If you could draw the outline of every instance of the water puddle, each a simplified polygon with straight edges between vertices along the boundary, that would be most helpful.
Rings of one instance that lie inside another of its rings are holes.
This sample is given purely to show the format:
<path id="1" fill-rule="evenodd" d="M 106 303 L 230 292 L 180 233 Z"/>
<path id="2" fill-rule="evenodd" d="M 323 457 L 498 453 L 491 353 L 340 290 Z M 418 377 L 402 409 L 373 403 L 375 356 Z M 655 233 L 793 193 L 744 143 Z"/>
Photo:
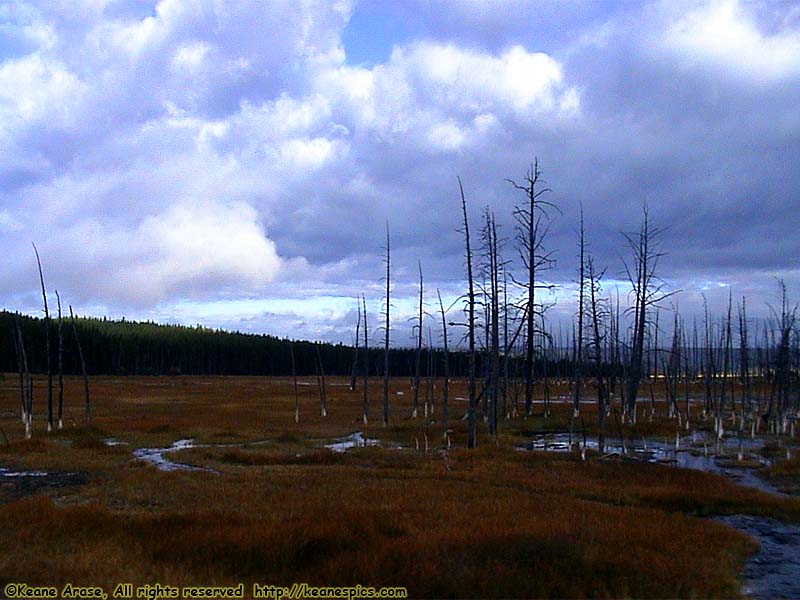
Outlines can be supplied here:
<path id="1" fill-rule="evenodd" d="M 13 501 L 33 494 L 43 489 L 48 489 L 62 488 L 68 486 L 85 484 L 88 480 L 86 473 L 80 472 L 46 471 L 19 471 L 4 467 L 0 467 L 0 501 Z"/>
<path id="2" fill-rule="evenodd" d="M 46 477 L 51 474 L 41 471 L 14 471 L 10 469 L 6 468 L 0 467 L 0 477 L 7 478 L 17 478 L 40 477 Z"/>
<path id="3" fill-rule="evenodd" d="M 102 440 L 105 445 L 109 447 L 114 447 L 119 446 L 128 445 L 128 443 L 117 439 L 112 437 L 113 438 L 106 438 Z"/>
<path id="4" fill-rule="evenodd" d="M 772 462 L 760 456 L 759 452 L 764 446 L 763 440 L 755 439 L 724 438 L 719 445 L 709 442 L 702 432 L 679 437 L 675 441 L 640 440 L 638 441 L 626 440 L 624 445 L 619 438 L 606 438 L 604 449 L 605 455 L 623 455 L 640 460 L 653 463 L 669 464 L 682 468 L 704 471 L 729 477 L 742 486 L 755 488 L 765 492 L 780 495 L 779 490 L 756 475 L 754 464 L 759 468 L 769 466 Z M 583 436 L 562 432 L 558 433 L 535 433 L 518 449 L 561 452 L 578 451 L 584 448 L 596 451 L 600 448 L 596 437 L 587 437 L 584 442 Z M 744 461 L 740 465 L 737 459 L 740 444 L 742 449 Z"/>
<path id="5" fill-rule="evenodd" d="M 160 448 L 140 448 L 133 451 L 133 456 L 137 459 L 148 463 L 154 466 L 159 470 L 168 472 L 175 471 L 200 471 L 216 473 L 214 469 L 172 461 L 166 455 L 178 451 L 191 448 L 223 448 L 257 446 L 269 443 L 269 440 L 261 440 L 249 442 L 210 444 L 212 443 L 199 444 L 190 438 L 184 438 L 176 441 L 168 447 Z M 377 439 L 365 438 L 363 432 L 357 431 L 347 436 L 335 439 L 324 447 L 332 452 L 341 453 L 353 448 L 380 446 L 381 442 Z M 106 441 L 107 445 L 117 445 L 125 442 L 110 443 Z"/>
<path id="6" fill-rule="evenodd" d="M 170 446 L 163 448 L 140 448 L 132 451 L 135 458 L 153 465 L 159 470 L 168 472 L 177 471 L 196 471 L 215 472 L 211 469 L 172 461 L 165 456 L 166 454 L 190 448 L 207 447 L 211 445 L 196 445 L 193 439 L 179 439 Z"/>
<path id="7" fill-rule="evenodd" d="M 380 444 L 379 440 L 375 439 L 365 438 L 362 432 L 356 431 L 348 436 L 341 438 L 337 438 L 333 443 L 325 445 L 325 448 L 337 453 L 341 453 L 345 452 L 349 449 L 353 448 L 373 446 L 379 446 Z"/>

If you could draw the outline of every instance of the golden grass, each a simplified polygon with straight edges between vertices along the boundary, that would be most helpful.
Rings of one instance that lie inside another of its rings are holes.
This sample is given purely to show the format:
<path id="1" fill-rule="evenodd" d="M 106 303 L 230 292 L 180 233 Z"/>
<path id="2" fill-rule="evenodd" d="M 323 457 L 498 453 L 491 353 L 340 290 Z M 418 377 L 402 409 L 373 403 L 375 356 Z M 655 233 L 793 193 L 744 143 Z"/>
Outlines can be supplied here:
<path id="1" fill-rule="evenodd" d="M 569 413 L 559 404 L 547 420 L 540 415 L 503 424 L 497 447 L 482 431 L 478 450 L 439 450 L 439 423 L 408 419 L 410 399 L 408 381 L 392 381 L 393 418 L 388 429 L 379 424 L 380 386 L 375 384 L 370 425 L 360 423 L 360 394 L 340 385 L 328 387 L 328 418 L 321 418 L 313 386 L 301 387 L 301 423 L 295 424 L 293 388 L 287 378 L 98 378 L 93 384 L 95 427 L 86 431 L 78 427 L 47 435 L 41 424 L 42 381 L 37 379 L 35 438 L 25 442 L 17 416 L 0 417 L 12 444 L 0 447 L 0 465 L 87 472 L 87 485 L 45 490 L 32 497 L 0 505 L 0 527 L 4 540 L 0 560 L 0 585 L 13 581 L 59 586 L 66 582 L 110 588 L 118 582 L 194 585 L 307 582 L 318 585 L 405 585 L 414 597 L 729 597 L 739 595 L 737 575 L 754 542 L 717 522 L 693 516 L 740 512 L 800 520 L 800 500 L 776 498 L 739 487 L 720 477 L 657 465 L 580 458 L 575 455 L 515 451 L 521 432 L 542 427 L 566 428 Z M 218 447 L 197 447 L 169 455 L 174 460 L 209 467 L 216 472 L 162 472 L 131 457 L 132 447 L 163 447 L 186 436 Z M 355 431 L 405 449 L 361 448 L 337 455 L 323 448 L 327 442 Z M 18 398 L 11 378 L 0 384 L 0 415 L 17 408 Z M 466 404 L 452 401 L 452 443 L 463 444 L 466 424 L 458 420 Z M 81 415 L 80 382 L 67 380 L 67 414 Z M 102 440 L 112 436 L 130 445 L 109 447 Z M 432 451 L 414 451 L 427 435 Z M 584 422 L 594 422 L 593 407 L 587 405 Z M 662 417 L 652 427 L 670 428 Z"/>

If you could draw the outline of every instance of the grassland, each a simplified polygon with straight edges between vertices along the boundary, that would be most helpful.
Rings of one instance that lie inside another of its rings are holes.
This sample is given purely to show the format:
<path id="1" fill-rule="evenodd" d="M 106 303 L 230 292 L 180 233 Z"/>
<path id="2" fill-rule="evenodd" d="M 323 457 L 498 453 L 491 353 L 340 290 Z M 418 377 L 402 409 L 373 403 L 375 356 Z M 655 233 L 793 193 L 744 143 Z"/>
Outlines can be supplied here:
<path id="1" fill-rule="evenodd" d="M 66 380 L 65 430 L 48 435 L 44 430 L 44 381 L 36 380 L 34 439 L 25 441 L 18 415 L 19 397 L 13 375 L 0 382 L 0 424 L 9 441 L 0 440 L 0 466 L 84 474 L 85 484 L 45 487 L 25 494 L 7 483 L 0 487 L 0 587 L 9 582 L 61 586 L 67 582 L 111 588 L 117 583 L 186 585 L 279 584 L 406 586 L 412 597 L 738 597 L 742 564 L 757 547 L 749 538 L 704 516 L 740 512 L 800 521 L 800 498 L 781 498 L 738 487 L 722 477 L 660 465 L 565 453 L 519 452 L 526 431 L 563 429 L 569 423 L 567 407 L 556 405 L 552 415 L 503 422 L 497 440 L 481 434 L 477 451 L 460 449 L 466 439 L 463 400 L 451 400 L 452 449 L 441 449 L 438 423 L 411 418 L 409 381 L 392 382 L 393 420 L 387 429 L 380 424 L 378 384 L 372 387 L 370 424 L 361 422 L 361 390 L 351 393 L 340 379 L 328 386 L 328 417 L 321 417 L 314 386 L 300 387 L 301 418 L 295 424 L 293 388 L 289 379 L 176 377 L 98 378 L 92 384 L 94 426 L 81 428 L 82 390 L 78 379 Z M 166 446 L 185 437 L 205 445 L 170 454 L 171 459 L 204 467 L 209 470 L 165 472 L 132 457 L 132 448 Z M 664 406 L 658 404 L 654 420 L 642 419 L 637 429 L 622 425 L 626 437 L 674 437 L 675 425 L 661 417 Z M 324 444 L 358 430 L 387 447 L 357 448 L 342 454 L 331 453 Z M 590 432 L 595 421 L 593 405 L 585 405 L 581 421 Z M 103 441 L 112 437 L 125 444 L 110 447 Z M 465 395 L 457 383 L 452 396 Z"/>

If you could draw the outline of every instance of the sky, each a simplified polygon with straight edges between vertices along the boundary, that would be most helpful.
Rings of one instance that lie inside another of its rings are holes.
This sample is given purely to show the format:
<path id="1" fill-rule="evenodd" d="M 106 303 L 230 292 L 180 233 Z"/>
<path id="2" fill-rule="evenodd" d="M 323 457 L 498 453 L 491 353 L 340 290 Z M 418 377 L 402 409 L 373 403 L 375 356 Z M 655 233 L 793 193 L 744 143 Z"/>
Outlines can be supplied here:
<path id="1" fill-rule="evenodd" d="M 382 301 L 386 223 L 391 237 L 393 345 L 411 345 L 418 267 L 423 265 L 426 310 L 435 311 L 437 287 L 450 305 L 465 288 L 463 237 L 459 231 L 460 205 L 457 176 L 463 181 L 474 240 L 486 205 L 496 214 L 505 258 L 519 269 L 512 208 L 524 199 L 507 180 L 521 181 L 536 158 L 555 207 L 546 243 L 556 263 L 542 278 L 557 287 L 541 294 L 555 323 L 574 315 L 579 210 L 583 207 L 588 248 L 605 275 L 605 292 L 626 297 L 622 259 L 629 256 L 623 233 L 637 231 L 645 204 L 664 252 L 658 271 L 683 314 L 700 316 L 704 294 L 711 310 L 721 314 L 729 296 L 746 298 L 752 315 L 764 314 L 777 303 L 778 279 L 785 280 L 792 300 L 800 299 L 800 6 L 792 1 L 647 2 L 507 1 L 247 0 L 1 0 L 0 5 L 0 298 L 0 308 L 41 314 L 33 241 L 39 247 L 47 284 L 80 314 L 150 320 L 350 343 L 356 319 L 356 298 L 364 293 L 376 337 Z"/>

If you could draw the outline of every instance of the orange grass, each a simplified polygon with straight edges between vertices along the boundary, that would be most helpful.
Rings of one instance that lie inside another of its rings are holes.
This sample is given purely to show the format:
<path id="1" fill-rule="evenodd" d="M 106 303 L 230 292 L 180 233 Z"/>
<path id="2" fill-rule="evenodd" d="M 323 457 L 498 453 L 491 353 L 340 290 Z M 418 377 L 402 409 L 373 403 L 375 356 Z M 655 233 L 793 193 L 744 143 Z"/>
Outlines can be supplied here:
<path id="1" fill-rule="evenodd" d="M 439 450 L 439 423 L 408 419 L 410 395 L 407 381 L 392 381 L 393 421 L 388 429 L 379 425 L 380 386 L 373 385 L 372 419 L 366 428 L 360 421 L 360 394 L 340 385 L 328 387 L 328 418 L 321 418 L 313 386 L 301 387 L 301 421 L 295 425 L 292 382 L 276 378 L 98 378 L 93 384 L 95 427 L 87 431 L 73 427 L 47 436 L 41 422 L 42 381 L 37 380 L 35 439 L 24 442 L 18 418 L 8 413 L 19 405 L 12 377 L 0 386 L 0 423 L 12 442 L 0 448 L 0 465 L 87 472 L 87 485 L 43 490 L 32 497 L 0 505 L 3 550 L 0 554 L 0 585 L 13 581 L 59 586 L 66 582 L 110 588 L 118 582 L 196 585 L 251 583 L 338 585 L 403 585 L 416 597 L 730 597 L 739 595 L 738 573 L 755 543 L 717 522 L 691 516 L 740 512 L 800 520 L 800 500 L 775 498 L 710 475 L 657 465 L 589 460 L 581 462 L 577 456 L 514 451 L 520 432 L 545 424 L 543 416 L 503 424 L 498 448 L 482 433 L 478 450 Z M 131 448 L 167 445 L 182 437 L 229 445 L 185 450 L 169 458 L 212 468 L 215 472 L 162 472 L 131 457 Z M 406 449 L 361 448 L 337 455 L 322 448 L 330 439 L 358 431 Z M 463 402 L 451 402 L 453 444 L 464 443 Z M 67 414 L 81 415 L 80 382 L 67 380 Z M 560 406 L 546 423 L 566 427 Z M 107 447 L 102 440 L 110 435 L 131 445 Z M 427 436 L 431 452 L 412 450 Z"/>

